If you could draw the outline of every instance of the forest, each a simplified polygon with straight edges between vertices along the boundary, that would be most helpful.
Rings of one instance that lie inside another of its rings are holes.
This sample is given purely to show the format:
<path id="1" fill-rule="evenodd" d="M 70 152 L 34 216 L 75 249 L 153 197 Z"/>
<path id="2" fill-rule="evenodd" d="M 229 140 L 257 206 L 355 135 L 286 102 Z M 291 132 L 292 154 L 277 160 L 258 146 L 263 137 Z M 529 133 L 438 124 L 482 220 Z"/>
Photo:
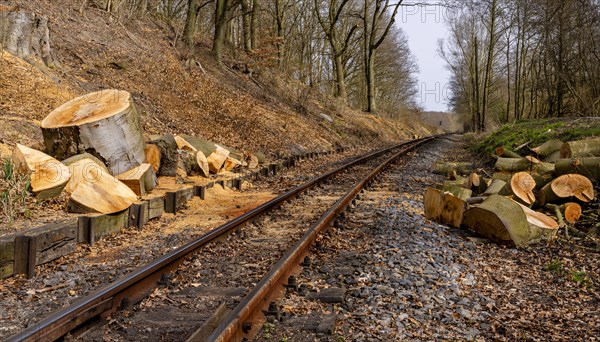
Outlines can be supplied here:
<path id="1" fill-rule="evenodd" d="M 411 56 L 406 37 L 394 19 L 404 2 L 384 0 L 107 0 L 93 0 L 95 5 L 120 17 L 132 18 L 149 15 L 158 16 L 168 23 L 172 29 L 174 44 L 182 44 L 189 50 L 189 59 L 202 64 L 201 60 L 195 60 L 196 49 L 203 46 L 209 48 L 217 62 L 250 73 L 266 68 L 280 73 L 320 94 L 332 95 L 351 106 L 389 117 L 399 116 L 399 112 L 415 108 L 417 64 Z"/>
<path id="2" fill-rule="evenodd" d="M 451 106 L 455 112 L 463 114 L 466 125 L 474 131 L 485 131 L 490 123 L 505 123 L 536 118 L 561 117 L 596 117 L 600 106 L 600 55 L 598 49 L 600 45 L 600 2 L 595 0 L 482 0 L 478 1 L 446 1 L 452 15 L 448 17 L 449 39 L 440 42 L 439 51 L 451 71 Z"/>

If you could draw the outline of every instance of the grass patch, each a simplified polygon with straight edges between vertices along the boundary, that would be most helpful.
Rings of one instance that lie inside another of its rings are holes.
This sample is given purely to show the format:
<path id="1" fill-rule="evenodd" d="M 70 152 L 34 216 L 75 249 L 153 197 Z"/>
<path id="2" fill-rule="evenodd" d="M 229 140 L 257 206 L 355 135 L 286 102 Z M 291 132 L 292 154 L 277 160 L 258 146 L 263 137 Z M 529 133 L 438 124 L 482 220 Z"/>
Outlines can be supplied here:
<path id="1" fill-rule="evenodd" d="M 564 268 L 563 265 L 563 264 L 559 259 L 553 258 L 549 263 L 545 265 L 546 270 L 548 270 L 557 273 L 562 273 Z"/>
<path id="2" fill-rule="evenodd" d="M 483 139 L 473 139 L 470 145 L 473 150 L 478 153 L 487 155 L 493 153 L 496 147 L 503 146 L 508 149 L 514 149 L 519 146 L 529 142 L 529 146 L 533 147 L 541 144 L 550 139 L 559 139 L 565 142 L 595 136 L 600 136 L 600 120 L 571 118 L 560 119 L 553 118 L 549 119 L 543 119 L 523 121 L 504 125 L 494 132 L 486 135 Z"/>

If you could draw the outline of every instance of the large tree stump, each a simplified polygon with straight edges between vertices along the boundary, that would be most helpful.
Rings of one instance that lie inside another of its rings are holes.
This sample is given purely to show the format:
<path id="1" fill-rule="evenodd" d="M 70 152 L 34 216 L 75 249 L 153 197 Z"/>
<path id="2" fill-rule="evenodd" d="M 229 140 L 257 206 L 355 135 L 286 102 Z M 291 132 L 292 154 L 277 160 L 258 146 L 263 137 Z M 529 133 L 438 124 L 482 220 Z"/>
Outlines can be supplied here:
<path id="1" fill-rule="evenodd" d="M 589 179 L 584 176 L 576 174 L 566 174 L 568 175 L 563 175 L 555 179 L 541 189 L 538 198 L 539 202 L 542 206 L 547 203 L 558 202 L 563 202 L 572 198 L 576 198 L 583 202 L 590 202 L 594 197 L 594 192 L 593 185 Z"/>
<path id="2" fill-rule="evenodd" d="M 12 160 L 18 172 L 25 173 L 29 175 L 31 189 L 35 196 L 41 200 L 58 196 L 62 191 L 69 180 L 71 175 L 68 168 L 57 160 L 41 152 L 19 144 L 17 144 L 13 152 Z"/>
<path id="3" fill-rule="evenodd" d="M 560 149 L 560 158 L 576 158 L 589 157 L 600 156 L 600 137 L 595 139 L 582 140 L 567 142 L 562 145 Z"/>
<path id="4" fill-rule="evenodd" d="M 0 5 L 0 46 L 5 50 L 35 65 L 35 60 L 39 59 L 47 66 L 52 66 L 55 62 L 51 52 L 49 31 L 48 26 L 48 20 L 46 17 L 18 10 L 19 8 Z"/>
<path id="5" fill-rule="evenodd" d="M 57 158 L 62 159 L 84 152 L 90 153 L 100 159 L 109 169 L 113 175 L 129 170 L 145 162 L 144 142 L 141 129 L 140 120 L 129 93 L 124 91 L 114 90 L 105 90 L 76 98 L 62 105 L 53 111 L 43 120 L 41 125 L 46 147 L 49 153 Z"/>

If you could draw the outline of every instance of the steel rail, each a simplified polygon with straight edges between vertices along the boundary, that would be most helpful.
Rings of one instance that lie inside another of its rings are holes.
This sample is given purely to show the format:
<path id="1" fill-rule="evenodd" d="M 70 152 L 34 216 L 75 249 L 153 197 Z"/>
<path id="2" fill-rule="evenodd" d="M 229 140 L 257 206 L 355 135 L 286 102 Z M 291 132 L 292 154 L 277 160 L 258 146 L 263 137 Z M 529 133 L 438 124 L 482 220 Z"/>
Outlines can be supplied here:
<path id="1" fill-rule="evenodd" d="M 381 171 L 395 160 L 418 146 L 435 138 L 435 137 L 422 139 L 415 144 L 407 147 L 396 153 L 373 170 L 369 175 L 359 182 L 330 208 L 286 253 L 228 315 L 223 321 L 207 339 L 207 341 L 239 341 L 244 339 L 245 329 L 249 328 L 243 324 L 251 317 L 260 312 L 269 302 L 266 298 L 270 297 L 272 293 L 278 291 L 285 279 L 300 262 L 307 253 L 310 247 L 320 234 L 329 227 L 334 219 L 347 207 L 360 191 L 376 177 Z"/>
<path id="2" fill-rule="evenodd" d="M 313 187 L 323 181 L 353 166 L 372 159 L 398 148 L 433 138 L 422 138 L 402 143 L 370 153 L 358 159 L 345 164 L 287 192 L 228 222 L 172 251 L 136 269 L 119 279 L 96 290 L 67 307 L 56 311 L 37 323 L 8 338 L 6 342 L 39 341 L 54 341 L 79 327 L 90 320 L 105 316 L 121 308 L 141 300 L 156 286 L 163 274 L 173 271 L 189 255 L 206 245 L 235 230 L 250 221 Z"/>

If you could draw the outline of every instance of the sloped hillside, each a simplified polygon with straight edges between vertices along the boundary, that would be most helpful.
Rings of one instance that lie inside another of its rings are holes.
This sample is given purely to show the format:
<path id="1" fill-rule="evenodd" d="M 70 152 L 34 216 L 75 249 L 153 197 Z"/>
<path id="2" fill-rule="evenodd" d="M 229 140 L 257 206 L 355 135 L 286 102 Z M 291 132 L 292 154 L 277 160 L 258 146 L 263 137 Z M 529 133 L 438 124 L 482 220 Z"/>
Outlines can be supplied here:
<path id="1" fill-rule="evenodd" d="M 184 133 L 193 134 L 245 150 L 264 150 L 270 153 L 303 150 L 321 150 L 340 145 L 375 145 L 405 138 L 417 134 L 422 135 L 432 133 L 418 124 L 387 120 L 352 110 L 330 99 L 314 97 L 309 90 L 265 72 L 243 73 L 226 67 L 220 68 L 213 64 L 206 49 L 200 49 L 197 59 L 202 64 L 186 65 L 187 58 L 177 46 L 175 33 L 162 21 L 151 16 L 140 19 L 124 20 L 91 6 L 83 8 L 80 1 L 54 0 L 14 1 L 9 4 L 18 6 L 18 10 L 47 16 L 52 50 L 57 63 L 53 68 L 36 67 L 4 52 L 0 61 L 0 115 L 18 132 L 24 124 L 6 117 L 27 118 L 32 125 L 69 98 L 109 87 L 131 91 L 143 121 L 143 128 L 146 134 L 169 133 Z M 19 138 L 18 134 L 10 137 L 0 136 L 3 144 L 14 144 Z M 32 139 L 24 129 L 21 137 Z"/>

